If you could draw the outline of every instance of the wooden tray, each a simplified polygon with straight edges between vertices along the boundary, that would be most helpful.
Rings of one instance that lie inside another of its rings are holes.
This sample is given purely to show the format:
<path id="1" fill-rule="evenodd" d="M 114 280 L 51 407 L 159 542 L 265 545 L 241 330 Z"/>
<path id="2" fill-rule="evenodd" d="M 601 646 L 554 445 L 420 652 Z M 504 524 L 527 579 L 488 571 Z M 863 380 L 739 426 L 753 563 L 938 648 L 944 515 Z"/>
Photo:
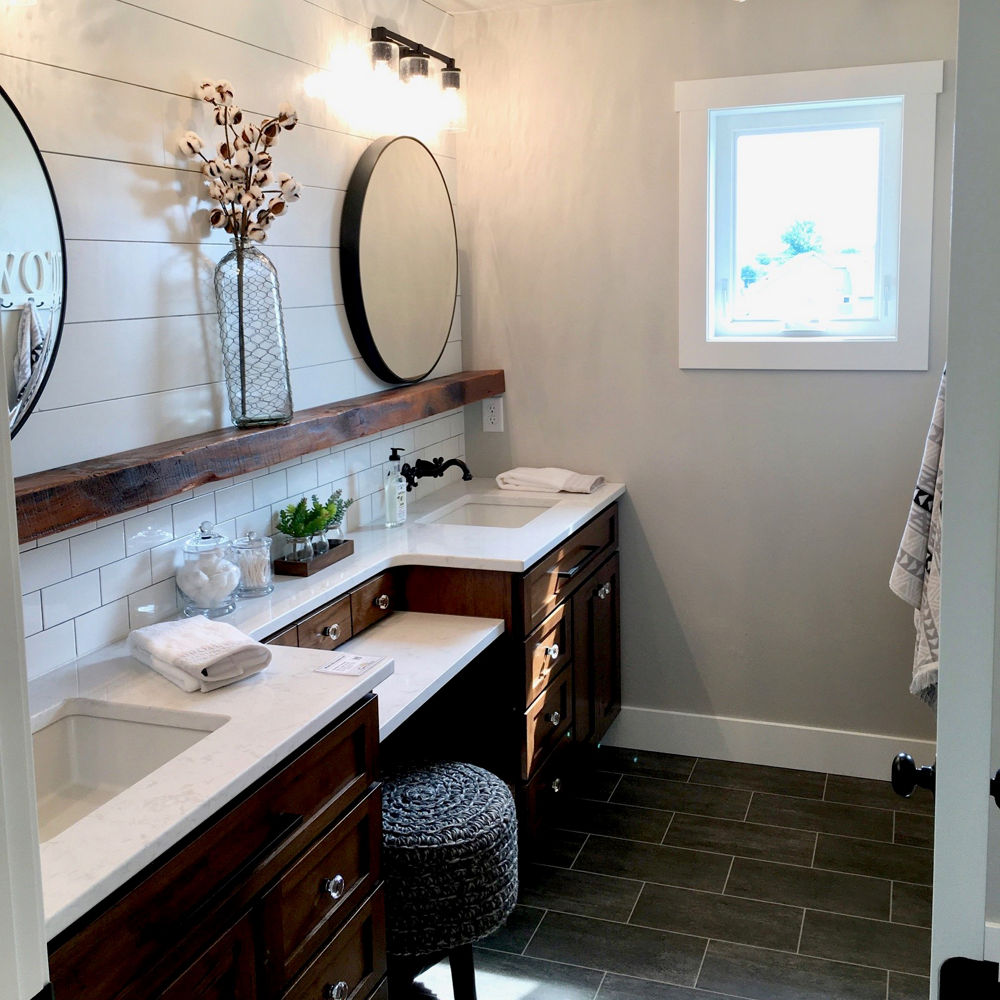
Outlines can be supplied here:
<path id="1" fill-rule="evenodd" d="M 354 542 L 350 539 L 346 539 L 331 546 L 329 552 L 305 562 L 278 559 L 273 562 L 275 575 L 297 576 L 301 577 L 311 575 L 353 554 L 354 550 Z"/>

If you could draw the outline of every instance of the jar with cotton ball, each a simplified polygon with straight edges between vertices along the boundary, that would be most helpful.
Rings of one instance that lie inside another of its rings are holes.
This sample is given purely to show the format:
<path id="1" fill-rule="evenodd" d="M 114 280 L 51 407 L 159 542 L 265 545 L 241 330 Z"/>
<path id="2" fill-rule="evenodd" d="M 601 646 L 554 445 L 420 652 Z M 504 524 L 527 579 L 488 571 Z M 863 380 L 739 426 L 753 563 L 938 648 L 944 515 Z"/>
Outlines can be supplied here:
<path id="1" fill-rule="evenodd" d="M 176 574 L 176 585 L 183 603 L 183 613 L 189 617 L 201 615 L 211 618 L 221 617 L 232 612 L 236 606 L 236 593 L 240 583 L 240 569 L 235 560 L 230 539 L 216 529 L 206 520 L 184 545 L 182 564 Z"/>

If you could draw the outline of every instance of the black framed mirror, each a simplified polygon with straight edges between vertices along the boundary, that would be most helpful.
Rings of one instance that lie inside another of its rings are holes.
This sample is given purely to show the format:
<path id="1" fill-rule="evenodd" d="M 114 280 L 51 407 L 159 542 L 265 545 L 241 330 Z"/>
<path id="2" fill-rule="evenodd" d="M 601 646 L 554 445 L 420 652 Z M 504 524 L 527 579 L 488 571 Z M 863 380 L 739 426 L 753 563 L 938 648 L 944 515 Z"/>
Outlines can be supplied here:
<path id="1" fill-rule="evenodd" d="M 358 349 L 372 372 L 385 382 L 400 384 L 419 381 L 432 372 L 445 348 L 453 321 L 458 289 L 458 250 L 454 214 L 445 179 L 432 153 L 422 142 L 408 135 L 376 139 L 360 158 L 348 186 L 341 223 L 340 264 L 346 314 Z"/>
<path id="2" fill-rule="evenodd" d="M 32 133 L 7 93 L 0 87 L 0 263 L 0 337 L 7 376 L 6 393 L 12 439 L 33 411 L 48 379 L 57 352 L 65 315 L 66 262 L 64 232 L 52 182 Z"/>

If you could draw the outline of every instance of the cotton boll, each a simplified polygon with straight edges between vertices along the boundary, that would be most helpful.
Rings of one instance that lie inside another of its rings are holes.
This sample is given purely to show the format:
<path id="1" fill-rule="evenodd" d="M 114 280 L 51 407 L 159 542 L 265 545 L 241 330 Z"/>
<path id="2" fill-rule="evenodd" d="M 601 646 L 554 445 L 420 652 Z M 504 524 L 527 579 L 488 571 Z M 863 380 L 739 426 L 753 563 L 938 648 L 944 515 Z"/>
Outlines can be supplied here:
<path id="1" fill-rule="evenodd" d="M 202 150 L 204 143 L 200 136 L 196 133 L 192 131 L 186 131 L 178 142 L 178 146 L 182 153 L 188 156 L 192 156 L 196 155 Z"/>
<path id="2" fill-rule="evenodd" d="M 244 148 L 235 151 L 232 157 L 232 161 L 235 166 L 245 169 L 250 166 L 251 161 L 250 152 L 248 149 Z"/>
<path id="3" fill-rule="evenodd" d="M 205 101 L 209 103 L 214 103 L 216 95 L 214 80 L 209 79 L 204 79 L 199 83 L 198 96 Z"/>
<path id="4" fill-rule="evenodd" d="M 283 102 L 279 108 L 278 121 L 282 128 L 289 130 L 293 129 L 298 120 L 297 111 L 287 102 Z"/>
<path id="5" fill-rule="evenodd" d="M 215 82 L 214 89 L 216 94 L 215 103 L 225 106 L 232 105 L 234 94 L 232 84 L 227 80 L 220 80 Z"/>
<path id="6" fill-rule="evenodd" d="M 286 202 L 290 203 L 298 200 L 301 193 L 301 184 L 288 174 L 279 173 L 278 177 L 281 194 Z"/>

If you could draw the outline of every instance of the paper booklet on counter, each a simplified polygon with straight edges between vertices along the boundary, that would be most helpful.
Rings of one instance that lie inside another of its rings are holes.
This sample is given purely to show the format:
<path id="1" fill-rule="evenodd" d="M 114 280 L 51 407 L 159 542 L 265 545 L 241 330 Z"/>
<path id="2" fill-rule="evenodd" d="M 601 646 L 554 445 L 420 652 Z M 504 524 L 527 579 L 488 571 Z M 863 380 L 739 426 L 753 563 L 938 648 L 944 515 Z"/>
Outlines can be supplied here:
<path id="1" fill-rule="evenodd" d="M 336 655 L 330 662 L 323 666 L 315 668 L 315 672 L 353 676 L 359 676 L 374 668 L 394 664 L 392 657 L 343 653 Z"/>

